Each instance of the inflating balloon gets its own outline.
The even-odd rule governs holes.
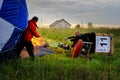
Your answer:
[[[20,39],[23,32],[26,28],[27,27],[28,19],[28,12],[26,2],[26,0],[0,0],[0,57],[1,55],[3,59],[5,56],[8,57],[10,56],[10,52],[11,54],[14,50],[16,46],[16,45]]]

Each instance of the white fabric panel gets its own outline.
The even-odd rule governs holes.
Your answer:
[[[0,0],[0,9],[1,9],[3,1],[4,0]]]
[[[12,33],[14,29],[16,27],[5,20],[0,17],[0,52],[2,48],[3,48],[5,44],[9,39],[12,34]]]

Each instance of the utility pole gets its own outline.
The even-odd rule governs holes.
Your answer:
[[[41,29],[42,27],[42,19],[41,17],[40,24]]]
[[[81,27],[83,27],[83,21],[81,21]]]
[[[56,21],[58,16],[56,13]]]

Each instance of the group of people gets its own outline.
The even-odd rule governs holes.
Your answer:
[[[31,20],[28,21],[28,25],[25,31],[24,31],[22,36],[20,40],[17,45],[15,52],[15,59],[16,59],[20,58],[20,54],[23,48],[26,47],[26,51],[27,50],[31,60],[34,60],[34,56],[35,58],[34,53],[34,47],[31,40],[33,37],[33,36],[37,37],[41,37],[40,36],[39,32],[38,34],[36,30],[37,27],[38,17],[34,16]]]

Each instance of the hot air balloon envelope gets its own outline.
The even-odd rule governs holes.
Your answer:
[[[15,50],[13,49],[17,46],[16,45],[20,39],[23,32],[26,28],[28,23],[28,12],[26,2],[26,0],[0,0],[0,55],[4,53],[8,54],[8,52],[9,54],[11,50]]]

